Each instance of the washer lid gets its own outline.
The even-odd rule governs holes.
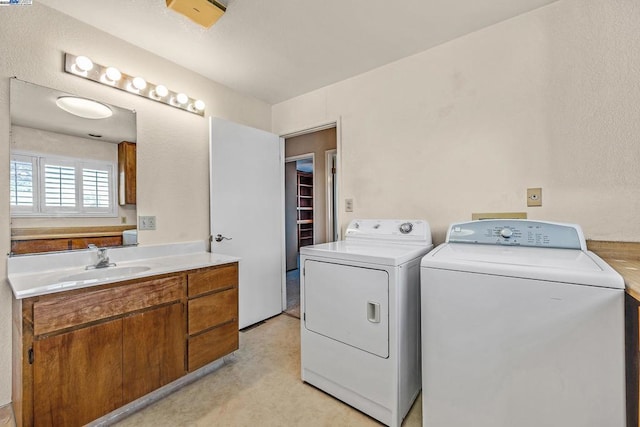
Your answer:
[[[369,242],[370,243],[343,241],[339,241],[329,243],[300,247],[300,255],[326,258],[330,259],[346,261],[351,261],[391,266],[397,266],[405,263],[413,259],[419,258],[425,255],[433,246],[432,244],[424,245],[403,245],[397,244]]]
[[[422,259],[421,267],[430,268],[532,279],[620,289],[625,289],[624,280],[620,275],[594,253],[575,249],[566,249],[514,246],[490,245],[459,243],[444,243],[429,253]]]

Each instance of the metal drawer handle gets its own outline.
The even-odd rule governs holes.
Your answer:
[[[373,302],[369,301],[368,303],[367,301],[367,320],[372,323],[380,323],[380,304],[378,303]]]

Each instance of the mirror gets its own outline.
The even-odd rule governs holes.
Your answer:
[[[11,255],[67,250],[84,249],[91,243],[100,246],[117,246],[125,244],[137,244],[135,192],[135,167],[136,115],[135,111],[12,78],[10,82],[11,153],[10,157]],[[101,108],[109,118],[85,118],[86,110],[69,113],[69,107],[59,105],[61,97],[73,101],[88,101]]]

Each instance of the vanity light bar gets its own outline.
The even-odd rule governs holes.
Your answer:
[[[65,53],[65,72],[137,95],[152,100],[199,115],[204,117],[205,105],[203,101],[191,98],[185,94],[172,91],[163,85],[150,83],[140,76],[132,76],[124,73],[112,66],[105,66],[95,63],[86,56],[77,56],[69,53]]]

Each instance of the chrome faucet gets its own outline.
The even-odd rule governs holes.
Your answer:
[[[90,249],[97,249],[97,260],[96,264],[92,265],[86,266],[86,269],[95,269],[104,268],[117,265],[114,263],[110,263],[109,258],[107,255],[107,248],[99,248],[94,244],[89,244],[88,247]]]

